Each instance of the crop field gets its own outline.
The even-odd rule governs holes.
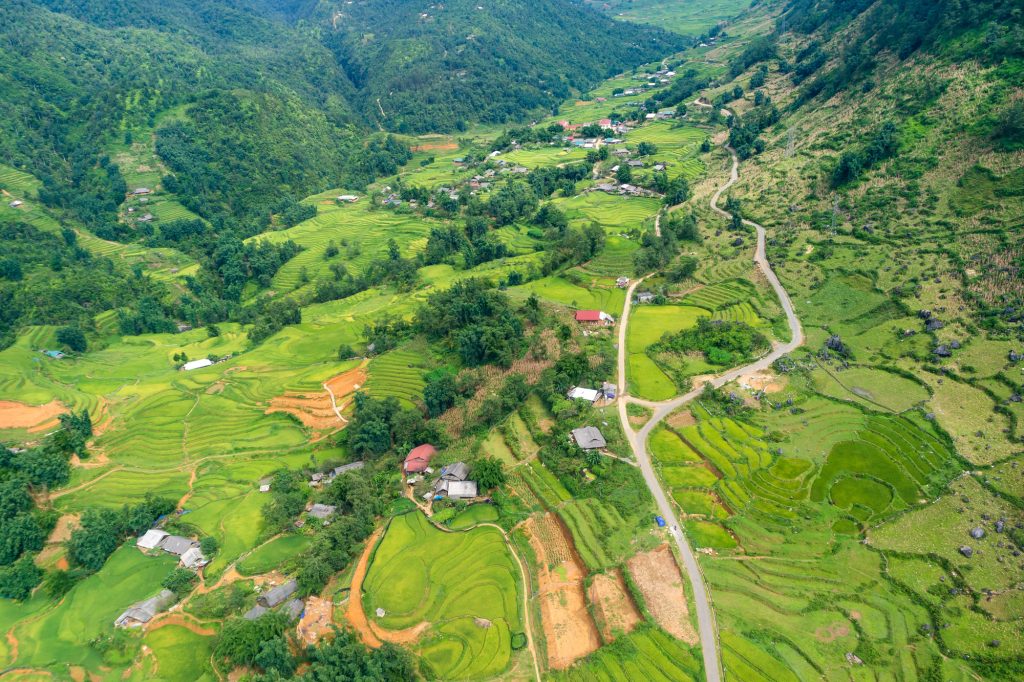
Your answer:
[[[447,525],[454,530],[463,530],[477,525],[483,523],[492,523],[498,521],[498,513],[495,507],[489,504],[473,504],[455,516]]]
[[[700,461],[699,457],[685,444],[677,434],[663,425],[659,425],[651,434],[649,441],[649,447],[656,460],[662,465],[679,464]]]
[[[603,647],[568,670],[550,674],[549,679],[559,682],[588,682],[595,680],[615,682],[633,682],[637,680],[669,680],[678,681],[703,679],[699,653],[696,657],[691,648],[652,625],[642,625],[628,635],[618,638],[613,645]]]
[[[571,495],[554,475],[537,458],[530,461],[528,466],[518,468],[517,471],[521,473],[525,481],[536,496],[549,509],[553,509],[572,499]]]
[[[620,276],[627,276],[634,272],[633,255],[640,248],[638,242],[620,236],[612,235],[606,237],[604,248],[598,256],[580,267],[583,272],[599,277],[616,278]]]
[[[557,511],[571,532],[575,546],[588,569],[597,570],[616,564],[628,549],[633,533],[634,528],[623,519],[616,509],[593,498],[578,500],[570,500],[559,507]]]
[[[369,367],[369,376],[365,389],[372,395],[379,398],[391,396],[395,397],[408,406],[422,399],[424,359],[419,353],[397,350],[386,353],[371,360]]]
[[[823,368],[813,374],[814,388],[820,393],[843,400],[863,401],[876,409],[880,407],[897,413],[906,411],[926,401],[930,396],[928,389],[920,383],[898,374],[881,369],[869,367],[854,366],[847,369],[833,368]]]
[[[409,513],[393,519],[375,554],[364,585],[366,592],[364,607],[373,619],[376,608],[383,608],[386,615],[376,620],[380,626],[389,629],[403,629],[429,620],[431,626],[419,643],[420,653],[438,676],[449,679],[476,679],[493,677],[504,671],[511,659],[511,635],[521,632],[520,595],[521,580],[518,568],[498,530],[484,527],[458,533],[445,533],[436,529],[419,513]],[[484,626],[474,619],[485,619],[490,625]]]
[[[114,553],[100,571],[77,584],[61,602],[55,604],[49,603],[37,617],[20,621],[13,629],[13,636],[18,642],[18,656],[14,663],[18,666],[43,667],[58,661],[95,668],[104,663],[101,654],[94,648],[81,646],[82,642],[113,633],[115,618],[130,605],[154,595],[160,590],[159,584],[177,562],[173,556],[147,557],[130,545],[125,545]]]
[[[298,535],[282,535],[260,546],[237,563],[237,571],[244,576],[258,575],[273,570],[288,560],[304,551],[311,544],[311,537]]]
[[[642,23],[648,23],[686,35],[697,36],[721,21],[733,18],[748,6],[745,0],[714,0],[710,2],[679,2],[675,0],[613,0],[604,5],[609,13],[617,19]]]
[[[564,147],[555,145],[549,146],[515,150],[504,154],[500,157],[509,163],[532,168],[551,166],[576,161],[582,161],[586,156],[588,150],[577,147]]]
[[[527,296],[531,293],[536,294],[541,299],[561,304],[576,309],[598,309],[608,313],[617,319],[625,303],[624,291],[615,287],[610,280],[606,286],[586,288],[559,277],[545,277],[509,290],[512,294]]]
[[[212,638],[197,634],[182,626],[167,625],[147,633],[145,640],[155,659],[154,670],[147,672],[145,679],[157,679],[169,682],[211,682],[218,679],[211,666],[210,659],[212,652]]]
[[[756,289],[747,279],[733,279],[704,287],[685,297],[683,303],[713,311],[725,310],[738,304],[744,303],[756,295]]]
[[[634,308],[631,312],[627,343],[629,348],[628,365],[628,372],[631,394],[651,400],[664,400],[672,397],[678,392],[674,382],[650,357],[646,351],[649,346],[659,341],[664,334],[676,332],[693,326],[699,318],[707,315],[706,311],[699,308],[688,306],[658,306],[645,304]]]
[[[642,228],[645,222],[654,218],[660,207],[658,199],[643,197],[627,197],[599,192],[591,192],[565,199],[560,199],[552,202],[564,212],[572,224],[585,225],[595,221],[609,231],[619,232]]]
[[[679,126],[669,121],[658,121],[643,126],[630,132],[627,136],[627,142],[632,146],[646,141],[655,144],[658,151],[648,159],[651,164],[666,163],[666,173],[671,180],[682,175],[690,182],[694,182],[703,175],[706,169],[704,163],[699,157],[699,146],[707,136],[707,132],[693,127]]]

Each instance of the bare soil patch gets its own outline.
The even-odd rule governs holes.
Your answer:
[[[829,625],[818,628],[814,633],[815,637],[820,641],[826,643],[830,643],[842,637],[847,636],[850,632],[850,627],[845,623],[841,622],[837,622]]]
[[[204,627],[190,617],[179,611],[173,611],[157,615],[146,627],[147,632],[148,631],[171,625],[180,626],[200,636],[212,636],[216,634],[216,630]]]
[[[642,595],[648,610],[657,623],[665,630],[677,638],[691,645],[696,645],[699,640],[696,632],[690,620],[682,573],[666,543],[653,550],[638,554],[628,560],[627,565],[631,575]]]
[[[297,626],[297,632],[301,640],[310,645],[316,644],[324,636],[332,633],[333,624],[333,604],[332,600],[316,597],[308,597],[303,615]]]
[[[786,386],[787,380],[783,377],[767,372],[762,371],[743,375],[738,379],[738,383],[742,386],[746,386],[753,390],[759,390],[768,393],[776,393],[782,390]]]
[[[680,429],[689,426],[696,425],[696,420],[693,416],[691,411],[685,410],[671,415],[664,421],[668,426],[676,429]]]
[[[542,624],[547,644],[548,664],[551,669],[565,669],[574,662],[598,649],[601,643],[596,626],[588,611],[583,585],[586,573],[581,561],[574,554],[562,528],[548,512],[542,516],[529,518],[524,525],[539,563],[538,578]]]
[[[610,574],[599,574],[595,576],[588,591],[588,596],[594,607],[595,617],[603,639],[607,643],[615,640],[616,635],[629,633],[642,620],[641,615],[630,596],[620,573],[617,570]]]
[[[453,150],[458,149],[458,144],[454,142],[446,142],[440,143],[430,143],[418,144],[411,147],[411,151],[415,152],[426,151],[435,151]]]
[[[334,409],[336,405],[338,412],[347,407],[351,395],[366,382],[367,375],[365,367],[361,366],[329,379],[324,385],[324,390],[312,393],[290,392],[273,398],[265,413],[269,414],[281,412],[293,415],[305,426],[316,431],[334,430],[345,427],[345,422]],[[335,398],[333,404],[331,396],[332,392]]]
[[[353,627],[360,639],[366,645],[378,649],[383,643],[370,627],[362,605],[362,583],[366,576],[368,569],[369,559],[373,549],[382,534],[382,529],[378,529],[369,539],[359,559],[353,574],[350,586],[349,599],[344,613],[346,621]]]
[[[15,401],[0,400],[0,429],[25,429],[33,433],[53,428],[59,424],[58,415],[69,412],[59,401],[54,400],[43,405],[30,405]]]

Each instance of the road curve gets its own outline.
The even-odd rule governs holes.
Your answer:
[[[699,564],[684,534],[675,512],[653,468],[647,450],[647,443],[650,433],[662,419],[701,394],[703,386],[668,401],[656,402],[634,398],[628,395],[626,377],[627,329],[633,292],[644,277],[629,285],[619,326],[618,343],[618,407],[621,424],[659,511],[669,525],[690,581],[694,597],[704,667],[707,682],[722,682],[722,671],[717,642],[717,626],[707,590]],[[799,347],[803,341],[803,331],[788,294],[771,268],[766,256],[766,233],[762,225],[743,219],[743,224],[755,228],[757,238],[754,260],[776,293],[786,315],[791,337],[789,342],[775,345],[770,353],[748,365],[725,372],[708,382],[715,387],[719,387],[745,374],[769,368],[775,360]],[[721,195],[738,180],[738,157],[733,149],[727,146],[732,162],[729,180],[716,191],[710,202],[711,209],[727,218],[732,216],[717,205]],[[634,431],[629,423],[627,409],[630,402],[654,409],[652,417],[639,431]]]

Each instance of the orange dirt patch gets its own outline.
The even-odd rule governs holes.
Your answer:
[[[25,429],[31,432],[36,432],[48,430],[59,424],[58,415],[69,412],[59,401],[53,400],[47,404],[34,406],[14,401],[1,400],[0,405],[0,429]]]
[[[305,426],[317,431],[335,430],[344,427],[346,423],[335,410],[335,405],[339,412],[348,406],[349,397],[366,382],[367,375],[365,366],[361,366],[325,381],[323,392],[310,393],[288,392],[281,396],[273,398],[265,413],[269,414],[281,412],[293,415]]]
[[[89,457],[83,461],[77,454],[72,455],[69,461],[73,467],[89,469],[102,467],[110,463],[110,459],[104,450],[89,450]]]
[[[458,144],[454,142],[447,142],[443,143],[427,143],[415,145],[411,147],[411,151],[415,152],[426,151],[432,151],[453,150],[458,149]]]
[[[667,544],[664,544],[653,550],[638,554],[628,560],[627,565],[631,575],[643,597],[648,610],[657,623],[665,630],[677,638],[691,645],[696,645],[699,639],[690,619],[681,572]]]
[[[369,625],[375,635],[382,640],[392,643],[397,644],[407,645],[416,643],[422,636],[430,626],[430,622],[424,621],[414,626],[400,630],[388,630],[383,628],[371,621]]]
[[[696,420],[688,409],[684,411],[675,413],[665,420],[667,425],[674,428],[681,428],[696,425]]]
[[[80,524],[80,517],[76,514],[65,514],[59,518],[53,530],[47,540],[47,543],[62,543],[69,539],[72,531],[78,528]]]
[[[360,557],[352,576],[348,601],[345,612],[345,619],[353,627],[360,639],[365,645],[375,648],[382,646],[382,642],[370,627],[362,607],[362,583],[367,573],[370,556],[374,547],[382,534],[382,529],[377,529],[370,538]]]
[[[782,390],[787,383],[785,378],[766,372],[756,372],[739,377],[738,382],[742,386],[748,387],[752,390],[761,390],[767,393],[776,393]]]
[[[629,594],[621,575],[617,570],[610,574],[599,574],[595,576],[588,591],[588,597],[594,606],[595,618],[599,626],[602,637],[606,643],[613,641],[617,635],[629,633],[643,619]]]
[[[541,618],[547,644],[548,664],[551,669],[564,669],[598,649],[601,644],[597,628],[588,611],[583,585],[586,572],[581,562],[572,553],[564,530],[549,512],[539,517],[532,517],[523,524],[539,563],[538,571],[539,599],[541,606]]]
[[[297,632],[301,640],[310,645],[316,644],[323,636],[333,633],[333,604],[331,600],[317,597],[310,597],[306,602],[303,615],[297,626]]]

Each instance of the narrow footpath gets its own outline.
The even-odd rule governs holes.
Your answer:
[[[620,421],[648,487],[657,504],[659,512],[669,526],[689,578],[694,596],[703,660],[707,682],[722,682],[722,670],[718,647],[717,627],[707,588],[695,555],[686,538],[674,509],[652,466],[647,448],[647,441],[652,430],[667,416],[696,398],[702,393],[705,383],[685,394],[663,402],[646,401],[628,395],[626,376],[627,344],[627,330],[634,288],[646,278],[640,278],[628,288],[619,327],[618,348],[618,387],[620,398],[618,402]],[[745,374],[766,369],[778,358],[793,351],[801,345],[804,337],[801,324],[794,311],[791,300],[766,258],[766,231],[761,225],[745,219],[743,224],[756,229],[757,239],[754,261],[774,290],[786,315],[791,338],[788,342],[775,344],[771,352],[748,365],[731,370],[705,382],[717,388]],[[717,206],[722,194],[738,180],[739,162],[735,152],[731,147],[725,146],[731,157],[730,179],[711,197],[710,208],[721,215],[731,218],[731,214]],[[653,408],[653,416],[638,432],[629,423],[627,409],[629,402]],[[656,230],[660,225],[660,213],[656,222]]]

